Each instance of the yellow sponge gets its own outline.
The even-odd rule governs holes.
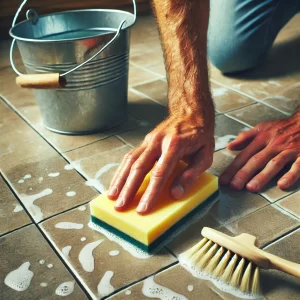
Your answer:
[[[139,215],[136,211],[137,204],[148,186],[151,173],[151,171],[145,178],[140,188],[128,209],[124,212],[117,212],[114,208],[115,201],[109,200],[105,194],[101,195],[90,202],[91,218],[92,222],[110,231],[140,248],[149,252],[162,243],[165,238],[180,226],[179,221],[182,221],[198,211],[198,208],[202,208],[201,204],[218,190],[218,181],[216,177],[208,173],[204,173],[199,177],[197,181],[182,200],[174,200],[170,197],[169,193],[170,186],[175,177],[185,168],[186,164],[180,161],[160,196],[152,212],[143,216]]]

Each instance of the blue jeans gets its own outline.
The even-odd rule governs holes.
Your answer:
[[[259,61],[267,54],[279,32],[300,9],[300,0],[211,0],[210,19],[208,33],[208,56],[212,64],[216,66],[222,73],[230,73],[248,70],[256,66]]]

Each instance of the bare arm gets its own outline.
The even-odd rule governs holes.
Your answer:
[[[206,52],[207,44],[207,34],[209,10],[209,0],[153,0],[154,8],[156,14],[164,52],[168,81],[169,116],[150,133],[146,137],[143,143],[125,157],[112,182],[108,196],[112,199],[117,199],[115,206],[117,210],[124,210],[133,199],[146,174],[153,168],[149,185],[140,201],[137,210],[140,214],[146,214],[154,207],[160,193],[176,166],[179,160],[184,160],[188,165],[184,171],[176,178],[171,187],[170,194],[175,199],[181,199],[200,174],[211,166],[214,147],[214,109],[209,90]]]

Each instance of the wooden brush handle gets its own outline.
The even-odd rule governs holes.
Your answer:
[[[16,78],[16,84],[23,88],[42,89],[54,89],[66,87],[65,86],[66,83],[64,78],[60,77],[59,73],[47,73],[43,74],[32,74],[22,75]]]
[[[300,279],[300,264],[295,263],[284,259],[269,253],[265,252],[264,251],[264,256],[270,260],[271,264],[270,268],[279,270],[294,276]]]

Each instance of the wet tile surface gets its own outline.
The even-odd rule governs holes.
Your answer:
[[[283,209],[294,215],[300,219],[300,191],[297,192],[275,203]]]
[[[75,280],[62,263],[48,244],[39,231],[34,225],[30,225],[1,238],[0,237],[1,253],[0,275],[1,273],[0,289],[1,299],[57,299],[64,295],[65,299],[75,299],[77,300],[88,299]],[[67,286],[64,294],[62,287]]]
[[[1,235],[18,228],[31,223],[31,221],[29,217],[23,208],[18,200],[9,188],[0,174],[0,235]]]
[[[145,126],[146,127],[141,127],[137,129],[119,134],[117,136],[130,146],[136,148],[134,147],[138,147],[143,141],[146,135],[153,130],[153,127]]]
[[[224,149],[214,153],[213,162],[212,167],[211,165],[210,171],[214,174],[218,176],[220,176],[223,172],[231,163],[234,159],[236,155],[236,152],[227,150],[228,149]]]
[[[175,258],[165,250],[163,250],[150,258],[142,259],[137,258],[125,250],[116,243],[109,240],[104,236],[88,227],[90,218],[89,207],[84,206],[51,219],[42,223],[42,228],[51,242],[63,257],[76,275],[92,295],[99,298],[109,295],[114,291],[154,273],[163,268],[175,262]],[[68,222],[69,227],[76,226],[81,229],[63,229],[62,222]],[[66,249],[71,249],[66,256]]]
[[[129,86],[134,86],[144,82],[155,80],[159,78],[159,76],[157,76],[144,69],[131,65],[130,64],[129,71]]]

